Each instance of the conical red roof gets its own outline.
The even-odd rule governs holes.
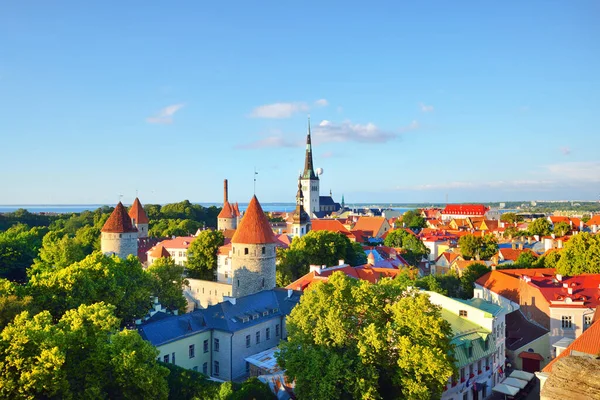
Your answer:
[[[166,258],[170,257],[170,253],[167,250],[162,244],[158,244],[157,246],[153,248],[149,254],[151,257],[156,258]]]
[[[133,220],[131,221],[135,220],[137,224],[148,224],[149,220],[145,211],[138,198],[136,197],[129,211],[129,217]]]
[[[133,225],[129,216],[125,208],[121,202],[119,202],[101,230],[101,232],[112,233],[119,233],[138,232],[137,228]]]
[[[236,216],[241,216],[241,214],[239,208],[239,204],[236,202],[234,206],[234,212]]]
[[[225,201],[223,205],[223,207],[217,218],[232,218],[234,217],[233,213],[233,209],[231,205],[228,201]]]
[[[251,200],[245,212],[244,216],[239,224],[233,237],[232,238],[232,243],[247,244],[259,244],[276,243],[277,241],[267,218],[263,211],[255,195]]]

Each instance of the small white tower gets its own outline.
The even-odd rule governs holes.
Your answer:
[[[305,165],[301,181],[304,200],[304,209],[309,216],[311,216],[316,212],[320,212],[319,185],[319,177],[314,173],[312,153],[311,142],[310,119],[308,121],[308,130],[306,142]]]
[[[301,179],[299,179],[298,184],[298,189],[296,199],[296,208],[293,214],[292,218],[293,218],[292,222],[290,235],[293,237],[301,237],[310,231],[311,225],[310,220],[310,216],[306,212],[304,208],[304,199],[302,189]]]
[[[123,204],[119,202],[101,230],[101,250],[104,254],[109,255],[115,254],[120,258],[124,259],[131,255],[137,256],[138,248],[138,230],[133,224]]]

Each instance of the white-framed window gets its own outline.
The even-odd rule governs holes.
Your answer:
[[[214,361],[214,365],[213,374],[215,376],[219,376],[220,370],[219,362],[218,361]]]
[[[593,317],[593,315],[585,315],[584,318],[584,328],[591,326]]]
[[[572,327],[572,317],[570,316],[562,316],[561,321],[561,325],[563,329],[571,329]]]
[[[195,346],[194,344],[190,344],[188,350],[189,358],[194,358],[195,356]]]
[[[246,335],[246,347],[249,348],[251,344],[251,337],[250,335]]]

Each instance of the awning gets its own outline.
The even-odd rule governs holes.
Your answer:
[[[515,387],[507,385],[503,383],[498,384],[492,388],[492,390],[506,395],[514,396],[519,393],[519,389]]]
[[[515,387],[519,389],[522,389],[526,387],[528,382],[523,380],[518,379],[513,377],[509,377],[507,378],[501,383]]]
[[[536,376],[532,373],[527,372],[525,371],[519,370],[515,370],[508,376],[515,378],[527,381],[530,381]]]
[[[523,359],[530,359],[535,360],[544,361],[544,357],[538,353],[532,352],[523,351],[517,356]]]

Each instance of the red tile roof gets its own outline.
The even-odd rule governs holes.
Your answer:
[[[226,240],[229,239],[231,239],[234,235],[236,230],[234,229],[226,229],[223,231],[223,235]]]
[[[361,216],[358,220],[353,228],[353,230],[368,232],[372,232],[371,236],[377,235],[383,225],[387,222],[386,218],[382,217],[377,217]]]
[[[160,242],[161,245],[168,249],[187,249],[191,243],[196,238],[193,236],[183,236],[181,237],[177,237]]]
[[[152,248],[149,252],[149,256],[155,258],[170,257],[170,254],[162,244],[158,244],[158,245]]]
[[[234,218],[234,215],[233,208],[229,202],[225,201],[221,210],[217,218]]]
[[[236,202],[233,206],[233,211],[235,216],[241,216],[241,214],[239,208],[239,204]]]
[[[538,256],[536,253],[529,249],[519,249],[505,248],[501,248],[498,253],[501,255],[504,260],[511,261],[517,261],[518,257],[523,253],[529,253],[533,255],[533,256],[537,258]]]
[[[596,215],[594,215],[586,224],[589,226],[596,225],[600,225],[600,214]]]
[[[128,214],[130,218],[138,224],[148,224],[149,220],[147,215],[142,205],[137,197],[136,197],[130,209]]]
[[[570,355],[574,352],[579,352],[595,356],[600,354],[600,321],[596,321],[578,337],[563,351],[547,365],[543,368],[542,372],[551,372],[553,364],[559,359]]]
[[[249,244],[258,244],[277,243],[277,240],[271,228],[269,221],[264,213],[256,196],[253,196],[238,227],[232,239],[232,243]]]
[[[469,215],[482,216],[490,209],[482,204],[448,204],[445,208],[441,213],[447,215]]]
[[[232,246],[231,242],[219,247],[218,250],[218,254],[221,255],[229,255],[230,251],[232,250]]]
[[[328,231],[344,233],[348,234],[350,233],[346,227],[337,219],[312,219],[311,222],[311,230],[316,231],[320,231],[324,230]]]
[[[121,202],[119,202],[109,217],[100,232],[111,233],[123,233],[138,232],[137,228],[133,225],[129,216],[127,213],[125,208]]]
[[[357,279],[366,280],[372,283],[375,283],[381,279],[387,277],[393,278],[402,272],[402,270],[389,268],[374,268],[363,266],[353,267],[346,265],[342,267],[334,267],[323,270],[319,275],[314,271],[312,271],[287,286],[288,289],[300,290],[304,290],[311,284],[318,281],[327,282],[329,276],[335,272],[339,271],[350,277]]]

